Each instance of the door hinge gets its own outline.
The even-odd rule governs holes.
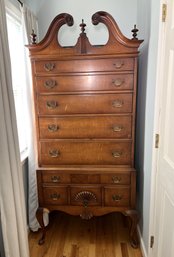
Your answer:
[[[162,7],[162,22],[165,22],[166,21],[167,11],[167,4],[163,4]]]
[[[151,236],[150,239],[150,248],[153,248],[154,242],[154,236]]]
[[[155,134],[155,148],[159,148],[159,134]]]

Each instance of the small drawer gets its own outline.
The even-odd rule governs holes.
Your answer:
[[[74,95],[42,95],[38,96],[38,113],[41,115],[50,115],[71,114],[108,114],[108,113],[112,114],[117,113],[132,113],[132,93],[126,93],[124,94],[96,94]]]
[[[101,183],[104,184],[109,184],[120,185],[118,184],[123,185],[121,184],[127,185],[125,184],[129,185],[130,183],[130,174],[112,173],[114,174],[101,174]]]
[[[98,174],[90,175],[92,174],[71,174],[71,183],[82,184],[95,184],[100,183],[100,175]]]
[[[106,71],[126,71],[133,70],[134,66],[134,59],[132,58],[115,58],[111,59],[106,59],[80,60],[60,60],[58,61],[54,60],[36,61],[35,64],[35,73],[38,74],[43,74],[41,73],[48,74],[66,73],[81,72],[90,72],[99,71],[97,72]]]
[[[105,206],[129,206],[130,202],[130,187],[128,186],[118,186],[116,187],[105,187],[104,190],[104,200]]]
[[[120,115],[114,116],[96,116],[90,117],[92,116],[85,117],[81,116],[77,117],[63,117],[49,118],[39,117],[39,131],[40,139],[75,138],[126,138],[130,139],[132,136],[132,129],[131,131],[132,123],[132,116],[118,116]]]
[[[114,73],[116,74],[111,74],[91,75],[93,74],[70,76],[51,76],[53,77],[37,76],[36,78],[37,92],[40,93],[73,92],[94,91],[101,91],[108,90],[106,91],[123,90],[132,90],[133,88],[133,74],[120,74]]]
[[[43,171],[42,172],[42,182],[45,183],[62,183],[67,184],[65,183],[70,183],[70,175],[68,174],[63,174],[56,171],[54,171],[50,170],[50,171],[45,170]]]
[[[69,202],[68,201],[67,187],[59,186],[51,186],[49,187],[43,186],[42,191],[43,189],[43,200],[45,204],[58,205],[65,205]]]
[[[51,140],[45,141],[40,142],[41,146],[40,159],[40,164],[43,165],[75,165],[131,165],[131,156],[132,146],[131,142],[117,142],[100,140],[91,142],[79,140],[70,141],[64,140],[56,141]]]
[[[89,206],[96,206],[101,205],[101,189],[100,187],[84,186],[85,187],[79,186],[80,187],[76,186],[77,187],[71,187],[71,204],[74,205]]]

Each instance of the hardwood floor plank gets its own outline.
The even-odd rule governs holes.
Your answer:
[[[38,245],[38,240],[40,236],[40,232],[35,233],[31,232],[29,236],[30,257],[142,257],[140,249],[133,249],[130,245],[129,240],[128,227],[126,222],[123,216],[119,213],[113,213],[100,217],[95,217],[87,221],[83,220],[79,217],[73,216],[59,212],[53,212],[50,216],[50,223],[47,229],[46,237],[45,242],[42,246]]]
[[[71,257],[77,257],[78,253],[78,249],[77,245],[72,245],[71,250]]]
[[[129,257],[127,246],[127,244],[125,243],[121,243],[121,245],[122,257]]]

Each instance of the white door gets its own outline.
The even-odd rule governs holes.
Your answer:
[[[164,25],[164,36],[163,34],[164,42],[164,55],[163,62],[161,71],[162,75],[161,100],[160,101],[160,119],[159,132],[160,138],[157,161],[156,186],[155,208],[154,241],[154,245],[151,256],[156,257],[174,257],[174,0],[167,0],[167,14],[166,21]]]

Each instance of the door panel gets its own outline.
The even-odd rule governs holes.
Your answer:
[[[174,134],[173,130],[174,126],[174,103],[173,99],[174,93],[174,29],[174,19],[172,16],[172,12],[174,12],[174,2],[171,0],[169,0],[167,4],[167,17],[165,25],[164,46],[164,57],[163,64],[161,69],[163,73],[162,88],[160,111],[160,129],[159,127],[160,141],[157,165],[156,187],[155,208],[155,218],[154,237],[155,239],[154,248],[152,251],[152,256],[158,257],[162,257],[166,256],[169,257],[174,257],[174,224],[173,220],[174,214]]]

